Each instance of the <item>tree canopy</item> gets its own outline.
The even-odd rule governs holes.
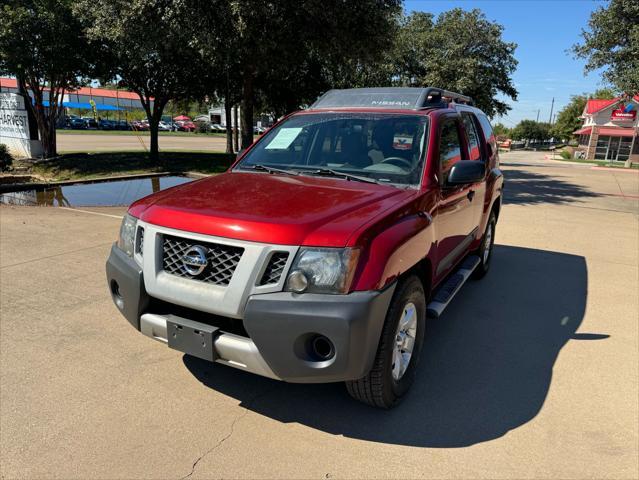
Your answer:
[[[583,43],[573,45],[573,51],[577,57],[586,59],[585,71],[590,72],[604,67],[603,78],[621,91],[633,94],[639,92],[639,2],[635,0],[611,0],[607,5],[599,8],[592,13],[588,23],[588,28],[582,30]]]
[[[376,66],[379,72],[388,76],[382,82],[403,86],[436,86],[473,97],[476,105],[491,117],[497,114],[503,114],[510,110],[508,104],[498,98],[499,94],[516,100],[517,92],[511,78],[518,63],[514,56],[516,44],[504,41],[502,37],[503,26],[488,20],[479,9],[466,11],[456,8],[441,14],[436,18],[430,13],[416,12],[400,19],[400,29],[393,46],[389,52],[386,65]]]
[[[543,122],[537,122],[533,120],[521,120],[512,130],[511,134],[513,139],[520,140],[544,141],[551,138],[550,124]]]
[[[100,57],[99,45],[90,45],[82,31],[82,26],[72,13],[72,0],[4,0],[0,5],[0,73],[15,75],[21,89],[26,92],[30,90],[35,103],[25,102],[36,120],[45,158],[57,155],[55,126],[61,109],[61,102],[65,93],[81,85],[84,79],[97,72],[89,59]]]
[[[201,77],[219,65],[217,57],[208,56],[205,63],[200,51],[193,47],[194,38],[199,32],[201,14],[205,6],[209,15],[216,15],[220,26],[225,26],[224,19],[228,15],[227,2],[222,0],[185,2],[178,0],[77,0],[76,11],[87,27],[86,31],[89,37],[104,46],[105,54],[103,61],[112,66],[109,76],[118,78],[120,84],[138,94],[148,117],[151,135],[150,158],[156,162],[158,158],[158,124],[168,100],[188,98],[197,94]],[[222,34],[219,29],[207,34],[219,38]]]
[[[3,21],[0,25],[0,68],[36,90],[36,105],[44,111],[37,89],[50,84],[57,93],[81,84],[88,77],[127,88],[138,94],[149,121],[151,133],[151,158],[158,158],[158,123],[168,102],[209,98],[224,100],[229,124],[231,108],[241,104],[243,148],[252,143],[254,111],[268,112],[277,117],[311,103],[327,89],[385,85],[408,86],[437,86],[471,96],[490,117],[510,110],[503,98],[518,98],[511,77],[517,65],[514,55],[516,45],[502,39],[503,27],[488,20],[480,10],[465,11],[457,8],[435,17],[427,13],[402,14],[402,0],[361,0],[328,5],[324,0],[263,0],[251,2],[236,0],[3,0]],[[89,58],[100,62],[101,71],[86,63]],[[231,133],[229,129],[226,148],[232,151]]]

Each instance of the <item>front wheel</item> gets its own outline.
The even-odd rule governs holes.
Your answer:
[[[358,380],[345,382],[348,392],[355,399],[372,406],[389,409],[399,403],[414,381],[424,338],[426,306],[424,290],[421,281],[415,276],[410,276],[399,283],[388,310],[373,366],[366,376]]]
[[[473,272],[473,278],[478,279],[483,278],[489,270],[495,236],[496,218],[494,212],[491,212],[487,224],[486,229],[482,238],[477,254],[480,259],[480,263]]]

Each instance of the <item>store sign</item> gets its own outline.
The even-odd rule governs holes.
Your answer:
[[[27,141],[30,137],[27,113],[25,109],[24,100],[22,96],[10,93],[2,93],[0,96],[0,139],[9,138],[26,139]]]
[[[42,146],[39,140],[30,138],[30,134],[28,116],[25,106],[25,101],[23,96],[12,93],[0,93],[0,144],[5,144],[13,155],[20,157],[36,157],[42,154]]]
[[[637,111],[635,110],[617,109],[612,111],[611,117],[611,121],[618,122],[632,122],[636,119]]]

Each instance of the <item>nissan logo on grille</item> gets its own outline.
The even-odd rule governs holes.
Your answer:
[[[189,275],[196,276],[202,273],[206,268],[208,264],[207,255],[207,248],[198,245],[196,245],[189,248],[182,257],[182,262],[184,269]]]

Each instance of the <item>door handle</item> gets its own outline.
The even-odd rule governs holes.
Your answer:
[[[475,192],[474,190],[470,190],[467,195],[468,200],[472,202],[473,198],[474,198]]]

